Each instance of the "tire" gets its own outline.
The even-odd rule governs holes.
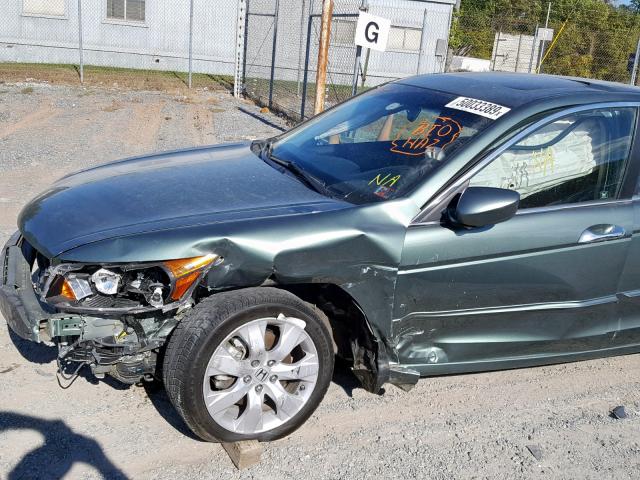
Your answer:
[[[284,437],[299,428],[315,410],[324,396],[332,378],[334,363],[333,343],[326,316],[318,309],[287,291],[265,286],[215,294],[199,303],[177,326],[168,341],[163,364],[163,380],[170,400],[190,429],[203,440],[215,442],[232,442],[253,439],[268,441]],[[221,405],[226,405],[240,394],[244,395],[239,401],[219,411]],[[300,339],[302,339],[286,357],[285,350]],[[263,336],[263,350],[259,341],[251,340]],[[262,401],[260,410],[256,405]]]

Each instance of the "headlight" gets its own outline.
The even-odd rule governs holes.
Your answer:
[[[115,295],[118,291],[119,284],[122,277],[119,275],[107,269],[102,268],[92,274],[91,279],[98,292],[108,295]]]
[[[203,256],[146,264],[114,265],[90,265],[66,264],[50,268],[46,279],[46,283],[41,290],[43,300],[66,309],[100,309],[101,311],[128,312],[144,311],[150,308],[162,308],[170,304],[178,305],[203,277],[210,268],[223,261],[219,255],[208,254]]]

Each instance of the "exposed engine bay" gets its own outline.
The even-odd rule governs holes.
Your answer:
[[[32,277],[33,288],[41,303],[63,313],[48,320],[48,330],[45,335],[58,346],[58,365],[61,378],[69,383],[74,381],[83,366],[89,366],[96,377],[101,378],[108,374],[125,383],[136,383],[144,379],[151,380],[155,376],[158,352],[169,334],[182,317],[195,303],[199,295],[207,293],[201,283],[207,272],[214,266],[222,263],[223,259],[215,254],[207,254],[200,257],[155,263],[100,265],[62,263],[55,266],[23,241],[22,250],[27,260],[32,259]]]

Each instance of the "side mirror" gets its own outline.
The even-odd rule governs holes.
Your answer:
[[[513,217],[518,209],[520,198],[520,194],[512,190],[487,187],[469,187],[462,193],[454,210],[451,214],[452,220],[461,225],[469,227],[480,227],[492,225],[506,221]]]

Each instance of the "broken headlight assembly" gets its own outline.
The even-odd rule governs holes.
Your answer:
[[[223,261],[219,255],[208,254],[202,256],[154,263],[134,264],[106,264],[102,265],[64,264],[47,268],[36,282],[41,300],[63,311],[76,312],[101,312],[106,314],[141,313],[156,310],[168,311],[179,307],[188,302],[196,288],[209,270]]]

